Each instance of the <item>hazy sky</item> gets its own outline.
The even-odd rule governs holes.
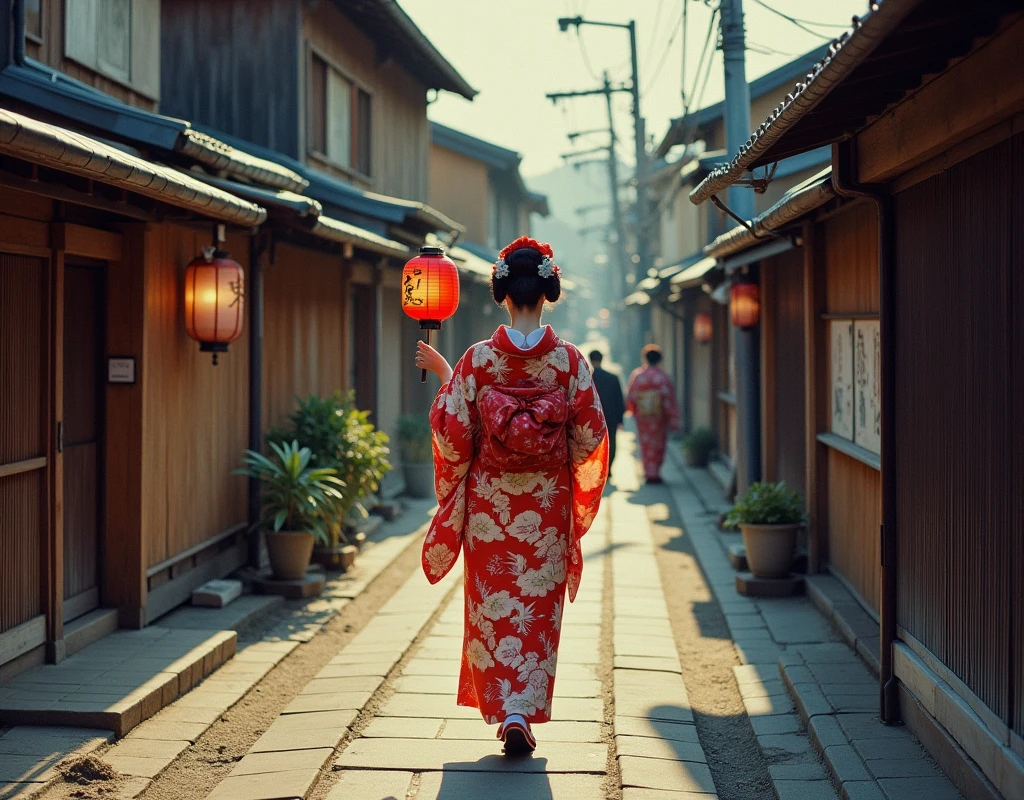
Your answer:
[[[473,102],[445,93],[429,108],[430,118],[524,154],[523,173],[528,176],[544,173],[561,163],[559,155],[572,149],[566,133],[605,126],[604,99],[600,96],[563,102],[557,108],[545,98],[545,93],[599,88],[602,70],[608,69],[614,84],[628,81],[630,70],[627,31],[586,27],[561,33],[556,19],[579,14],[594,20],[616,22],[637,21],[642,113],[647,121],[647,133],[660,142],[671,119],[684,111],[681,94],[683,52],[682,9],[687,4],[685,92],[695,95],[696,70],[707,35],[712,12],[706,0],[516,0],[398,0],[438,49],[480,93]],[[744,0],[748,46],[747,77],[749,81],[812,49],[843,31],[854,14],[864,14],[868,0],[763,0],[764,4],[798,19],[827,25],[808,25],[822,35],[814,36],[767,10],[755,0]],[[629,94],[615,96],[616,124],[622,160],[632,162],[632,129]],[[721,52],[716,52],[699,107],[718,101],[724,94]],[[606,137],[577,138],[578,150],[606,144]]]

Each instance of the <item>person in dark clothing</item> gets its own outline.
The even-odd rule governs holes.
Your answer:
[[[609,469],[615,456],[616,448],[616,433],[623,420],[625,412],[625,404],[619,378],[614,374],[601,368],[603,357],[600,351],[592,350],[588,356],[592,366],[593,380],[604,411],[609,437]]]

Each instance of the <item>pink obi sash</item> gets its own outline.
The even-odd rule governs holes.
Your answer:
[[[477,408],[480,415],[482,428],[479,446],[480,458],[500,469],[512,472],[536,471],[564,466],[568,463],[568,453],[566,425],[569,415],[568,401],[562,388],[529,381],[513,386],[488,385],[477,396]]]

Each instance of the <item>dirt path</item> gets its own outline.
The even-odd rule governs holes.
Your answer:
[[[773,785],[742,702],[732,669],[739,664],[723,614],[705,579],[666,486],[643,486],[636,492],[633,502],[645,504],[654,535],[660,572],[683,673],[699,735],[721,800],[768,800],[775,797]]]

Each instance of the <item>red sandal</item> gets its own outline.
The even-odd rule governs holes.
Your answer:
[[[521,715],[515,714],[507,717],[498,730],[498,737],[504,742],[504,754],[509,755],[523,755],[531,753],[536,749],[537,743],[528,723]]]

